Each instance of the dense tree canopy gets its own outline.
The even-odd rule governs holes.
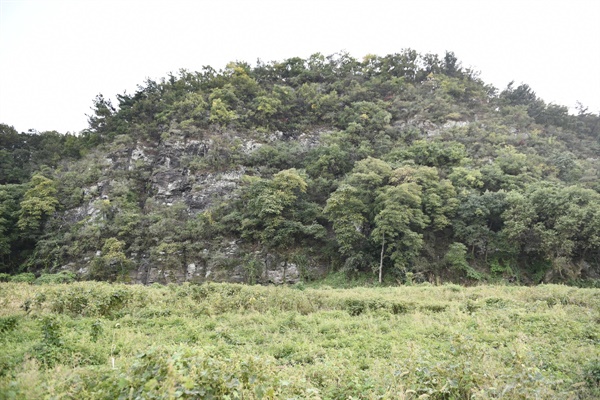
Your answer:
[[[115,104],[100,94],[94,100],[88,129],[77,136],[46,132],[19,133],[7,125],[0,125],[0,272],[52,270],[70,264],[87,268],[88,276],[100,279],[127,279],[128,273],[156,267],[164,274],[185,274],[189,265],[230,269],[242,263],[251,281],[272,264],[323,265],[356,273],[380,272],[384,278],[445,279],[463,280],[506,279],[533,282],[600,277],[600,118],[579,104],[578,115],[570,115],[566,107],[543,102],[527,84],[510,84],[502,91],[484,83],[473,70],[466,69],[452,52],[441,56],[405,50],[385,56],[369,55],[360,61],[345,53],[295,58],[274,62],[232,62],[219,71],[207,66],[200,73],[182,70],[159,81],[147,80],[132,94],[118,94]]]

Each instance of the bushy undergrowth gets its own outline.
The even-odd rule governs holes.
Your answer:
[[[142,398],[147,399],[191,398],[298,399],[448,399],[597,398],[599,393],[600,327],[600,290],[586,289],[552,285],[535,287],[487,286],[467,288],[455,285],[336,289],[328,287],[271,287],[218,284],[142,287],[89,282],[37,285],[9,282],[0,285],[0,398],[28,399],[45,398],[88,399]]]

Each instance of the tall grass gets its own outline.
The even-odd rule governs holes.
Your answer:
[[[43,398],[89,399],[144,398],[236,398],[359,399],[593,398],[600,397],[600,290],[551,285],[534,287],[488,286],[466,288],[454,285],[338,289],[302,287],[272,287],[219,284],[144,287],[88,282],[65,284],[34,285],[0,282],[0,398],[30,399]]]

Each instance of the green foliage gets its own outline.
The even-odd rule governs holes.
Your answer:
[[[90,334],[90,338],[92,342],[97,342],[103,333],[104,331],[102,321],[98,320],[96,320],[91,326]]]
[[[407,166],[395,169],[391,181],[396,184],[411,183],[415,183],[421,190],[420,194],[423,213],[427,214],[429,226],[435,230],[441,230],[449,225],[458,205],[457,193],[451,181],[444,179],[440,179],[440,173],[438,169],[431,167],[419,167],[415,168]]]
[[[360,194],[359,190],[349,185],[341,185],[331,196],[324,211],[332,222],[333,228],[336,233],[342,254],[351,255],[352,251],[358,249],[361,243],[365,241],[365,236],[362,231],[366,220],[363,214],[366,212],[366,206],[360,199]]]
[[[69,284],[31,286],[14,283],[0,283],[0,303],[5,305],[0,323],[0,340],[4,349],[0,354],[0,393],[17,398],[43,398],[49,396],[84,398],[142,397],[147,398],[295,398],[417,398],[426,394],[433,398],[499,397],[515,399],[536,397],[547,398],[596,398],[597,390],[598,328],[596,322],[598,303],[597,289],[579,289],[558,285],[542,285],[538,287],[429,285],[345,289],[274,287],[221,284],[153,286],[114,285],[98,282],[80,282]],[[80,314],[54,305],[98,304],[118,293],[127,300],[108,316],[87,311]],[[18,306],[32,298],[30,313],[24,315]]]
[[[56,363],[60,361],[63,352],[64,344],[62,338],[60,322],[55,316],[45,316],[40,321],[42,336],[42,340],[33,349],[34,354],[42,366],[52,368]]]
[[[13,315],[13,316],[0,317],[0,335],[4,336],[5,335],[10,332],[16,329],[19,319],[18,317]]]
[[[457,238],[470,247],[471,258],[475,258],[477,254],[481,255],[486,261],[490,255],[499,253],[502,255],[503,246],[502,239],[500,232],[503,227],[504,221],[502,216],[508,205],[506,201],[506,193],[502,191],[496,192],[487,191],[482,194],[473,191],[471,192],[465,192],[461,198],[461,202],[457,210],[455,219],[453,222],[453,228]]]
[[[381,210],[374,218],[375,229],[372,230],[371,239],[384,246],[386,236],[388,241],[387,251],[397,270],[404,271],[410,268],[413,261],[419,253],[423,243],[422,236],[419,231],[425,227],[428,221],[421,209],[420,187],[414,183],[403,183],[397,186],[387,187],[381,192],[376,200]]]
[[[50,284],[67,283],[71,283],[76,280],[76,276],[73,272],[67,271],[62,271],[55,274],[43,274],[35,280],[34,284]]]
[[[173,397],[190,399],[195,398],[217,399],[222,398],[260,398],[273,396],[274,390],[265,374],[266,369],[259,358],[242,360],[223,359],[217,355],[212,357],[203,353],[186,349],[170,352],[155,348],[150,348],[136,356],[136,360],[127,371],[122,373],[117,379],[111,379],[95,387],[85,388],[96,390],[102,388],[105,394],[115,398],[122,396],[131,396],[153,398],[162,398]]]
[[[11,282],[33,283],[36,279],[35,275],[32,273],[26,272],[28,273],[23,273],[12,276],[10,279]]]
[[[51,288],[48,295],[44,292],[35,298],[26,300],[28,310],[40,310],[47,306],[53,312],[59,314],[65,314],[75,317],[92,317],[97,316],[107,318],[111,318],[120,313],[123,308],[128,304],[132,296],[131,292],[123,289],[105,290],[97,288],[91,288],[87,290],[80,286],[58,286],[57,289]]]
[[[206,120],[209,113],[208,105],[202,93],[191,92],[185,95],[183,99],[174,103],[170,112],[170,116],[174,119],[180,122],[183,128],[188,128],[192,126],[202,127],[202,126],[206,125]]]
[[[464,244],[455,242],[450,245],[446,253],[445,258],[445,262],[453,269],[457,271],[462,272],[466,274],[467,278],[477,280],[477,281],[482,280],[483,276],[477,271],[471,267],[467,261],[466,257],[467,253],[467,248]]]
[[[212,100],[210,111],[209,121],[215,123],[226,126],[236,119],[237,119],[237,115],[234,111],[229,109],[226,104],[222,99],[218,98]]]
[[[505,226],[503,232],[511,243],[537,258],[550,261],[553,265],[555,275],[560,277],[569,276],[573,278],[578,274],[573,260],[596,248],[600,240],[600,207],[600,195],[596,192],[578,187],[532,186],[525,194],[513,193],[509,198],[510,206],[503,215]]]
[[[57,191],[55,187],[54,181],[40,174],[37,174],[32,177],[30,184],[30,189],[26,191],[20,204],[19,218],[17,224],[18,228],[22,231],[29,237],[34,237],[39,234],[43,226],[44,221],[55,211],[59,203],[56,197]]]
[[[256,284],[259,277],[263,272],[263,265],[260,259],[254,255],[247,255],[243,261],[243,266],[245,271],[247,275],[248,283],[251,284]]]
[[[353,102],[351,106],[346,108],[340,117],[340,124],[342,128],[344,128],[353,123],[356,129],[361,131],[364,130],[369,135],[373,135],[373,133],[384,129],[390,123],[392,115],[385,110],[385,103],[376,103],[364,101]]]
[[[330,145],[324,146],[320,146],[314,149],[307,154],[306,172],[313,178],[320,177],[327,179],[338,179],[348,172],[352,169],[352,163],[349,152],[343,148],[341,143],[333,143]]]
[[[241,227],[241,233],[242,237],[256,242],[267,253],[275,251],[287,262],[304,241],[312,239],[318,239],[324,236],[324,228],[316,221],[317,213],[308,203],[306,197],[307,184],[305,178],[295,168],[278,172],[271,180],[248,178],[246,187],[242,196],[245,206]]]
[[[302,167],[301,160],[305,157],[306,149],[301,146],[296,142],[292,141],[288,142],[283,142],[278,142],[272,145],[267,144],[262,146],[256,150],[248,157],[247,162],[249,166],[262,168],[267,172],[273,171],[276,173],[282,170]]]
[[[79,159],[84,151],[83,138],[69,134],[60,134],[54,131],[40,133],[32,130],[26,133],[19,133],[11,126],[0,124],[0,185],[13,184],[22,184],[28,182],[33,174],[45,166],[56,168],[61,160],[74,160]]]
[[[456,270],[443,261],[450,243],[464,243],[470,264],[496,278],[523,282],[587,280],[598,275],[600,245],[594,193],[599,193],[599,117],[580,104],[576,116],[560,105],[546,104],[526,83],[499,90],[480,80],[477,72],[464,67],[454,53],[423,54],[409,49],[383,56],[369,54],[359,61],[346,53],[256,63],[232,62],[219,71],[209,66],[198,72],[182,70],[155,81],[147,78],[133,93],[117,95],[115,104],[100,94],[93,100],[88,129],[77,136],[48,132],[19,133],[9,126],[0,123],[0,273],[55,271],[62,267],[76,265],[94,279],[150,281],[227,279],[230,269],[241,267],[248,281],[261,281],[269,263],[283,267],[301,257],[311,270],[371,273],[380,266],[389,281],[406,281],[406,272],[413,273],[414,283],[457,278]],[[197,266],[194,273],[186,273],[189,265]],[[240,184],[239,175],[252,177]]]
[[[91,132],[98,134],[98,139],[102,139],[106,136],[110,137],[114,136],[116,132],[112,131],[115,129],[114,119],[110,118],[117,112],[110,99],[105,99],[103,95],[99,93],[93,101],[94,108],[93,106],[94,115],[88,116],[88,120]],[[91,140],[96,140],[95,138]]]
[[[20,232],[17,226],[17,222],[19,218],[20,203],[22,199],[24,191],[24,185],[0,185],[0,255],[3,267],[7,268],[11,264],[10,256],[16,253],[14,247],[20,243]]]
[[[406,149],[393,150],[388,154],[387,158],[392,161],[414,160],[416,164],[435,167],[442,167],[446,168],[459,165],[467,156],[465,146],[460,143],[450,141],[448,142],[419,140],[414,142]]]
[[[588,363],[585,367],[585,376],[586,382],[596,393],[600,393],[600,360],[596,359]]]
[[[90,277],[94,279],[105,279],[112,280],[125,277],[131,264],[124,252],[125,243],[113,237],[105,240],[100,256],[95,258],[92,264],[92,268],[90,272]]]

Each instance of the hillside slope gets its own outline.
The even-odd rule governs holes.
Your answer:
[[[231,63],[220,72],[208,67],[200,72],[181,71],[158,82],[146,81],[134,95],[120,94],[116,106],[101,96],[96,97],[89,129],[80,136],[62,137],[56,133],[20,134],[2,125],[0,208],[0,258],[4,272],[73,270],[88,278],[151,283],[177,281],[292,282],[340,269],[353,273],[374,273],[390,280],[453,280],[462,282],[505,280],[529,283],[597,278],[600,272],[600,118],[581,107],[578,115],[569,115],[566,107],[545,103],[526,85],[510,85],[501,92],[480,80],[475,72],[463,68],[451,52],[442,57],[406,50],[398,54],[365,57],[362,61],[340,54],[257,64]]]

